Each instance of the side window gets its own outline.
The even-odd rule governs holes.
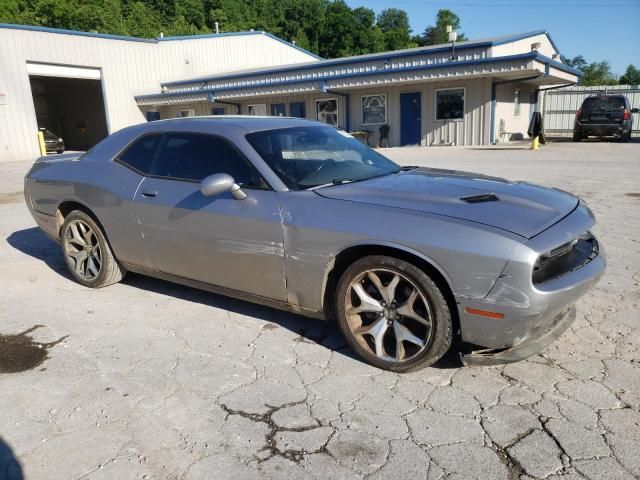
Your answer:
[[[144,174],[149,174],[158,145],[162,137],[161,134],[145,135],[136,141],[123,153],[118,158],[118,160],[138,171]]]
[[[243,186],[264,187],[266,186],[257,172],[232,146],[229,142],[221,138],[204,134],[178,133],[166,134],[152,169],[151,175],[179,179],[199,181],[210,175],[217,173],[226,173],[234,177],[237,183]]]

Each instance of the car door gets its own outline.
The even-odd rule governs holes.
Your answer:
[[[162,140],[149,176],[143,180],[136,194],[135,202],[138,222],[153,267],[162,272],[277,300],[285,300],[283,233],[278,200],[275,192],[270,189],[255,169],[233,144],[219,136],[197,133],[166,133]],[[237,200],[228,192],[209,197],[200,193],[200,180],[215,173],[229,173],[249,196],[243,200]]]

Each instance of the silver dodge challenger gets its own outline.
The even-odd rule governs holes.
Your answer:
[[[198,117],[152,122],[123,129],[103,140],[87,153],[38,158],[25,179],[25,200],[38,225],[61,245],[70,272],[81,285],[98,288],[120,281],[128,270],[313,317],[335,320],[350,346],[363,360],[383,369],[404,372],[428,366],[439,360],[454,344],[466,365],[485,365],[518,361],[542,350],[562,334],[575,319],[574,303],[596,283],[606,267],[603,248],[589,231],[596,220],[584,202],[560,190],[459,171],[399,166],[336,127],[302,119],[234,116],[230,117]]]

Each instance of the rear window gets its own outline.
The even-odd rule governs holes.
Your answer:
[[[583,104],[582,109],[585,111],[617,111],[625,109],[625,102],[624,97],[600,96],[602,97],[591,97],[586,99]]]

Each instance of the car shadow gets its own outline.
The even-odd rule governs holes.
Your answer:
[[[0,478],[3,480],[23,480],[24,478],[21,465],[19,461],[15,456],[9,445],[0,436]]]
[[[181,300],[227,310],[236,314],[248,316],[268,322],[273,326],[264,328],[274,328],[281,327],[299,335],[294,341],[315,343],[355,360],[362,362],[347,345],[335,323],[310,318],[289,312],[221,295],[142,275],[129,273],[121,283],[131,287],[172,297]],[[36,227],[14,232],[7,237],[7,242],[18,251],[44,262],[47,266],[62,276],[73,282],[73,278],[68,270],[60,246]],[[448,369],[462,367],[455,345],[433,368]]]

